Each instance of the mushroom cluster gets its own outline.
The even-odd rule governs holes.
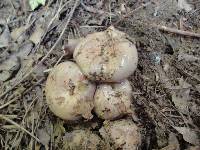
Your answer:
[[[102,129],[108,130],[109,136],[116,149],[120,148],[125,149],[136,149],[140,142],[140,134],[134,122],[129,120],[124,120],[119,122],[115,119],[123,118],[122,117],[133,113],[132,102],[132,88],[130,83],[127,78],[135,71],[138,61],[138,57],[137,50],[133,42],[129,40],[127,34],[118,30],[112,26],[104,31],[90,34],[83,38],[78,42],[74,42],[70,49],[73,54],[74,62],[68,61],[61,63],[53,68],[48,77],[45,90],[47,103],[51,111],[57,116],[65,120],[71,121],[78,120],[82,118],[89,120],[93,117],[92,113],[92,109],[99,118],[110,121],[109,128],[105,127]],[[138,140],[130,141],[129,137],[137,138]],[[118,139],[119,134],[122,134],[122,139]]]

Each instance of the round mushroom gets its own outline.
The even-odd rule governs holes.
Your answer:
[[[99,117],[103,119],[110,120],[115,119],[127,114],[131,114],[133,112],[131,109],[131,108],[132,88],[128,80],[124,80],[124,81],[120,83],[110,84],[101,84],[97,86],[97,89],[94,96],[94,110],[95,112],[98,116]]]
[[[107,144],[97,135],[91,132],[90,130],[79,129],[71,132],[66,133],[63,139],[64,146],[63,149],[67,149],[67,150],[71,149],[76,150],[85,149],[89,150],[104,149],[110,149],[108,142]]]
[[[82,71],[90,80],[104,82],[117,82],[122,80],[126,78],[132,74],[135,70],[137,66],[138,61],[138,57],[137,50],[134,44],[128,39],[128,35],[118,30],[111,26],[106,30],[102,32],[98,32],[87,35],[84,39],[82,39],[76,47],[73,56],[76,62],[80,67]]]
[[[122,119],[124,120],[119,120],[111,122],[107,122],[107,121],[104,122],[104,126],[100,129],[100,133],[105,140],[110,142],[110,144],[114,146],[114,149],[132,150],[137,150],[141,143],[141,135],[138,129],[138,128],[134,122],[130,120],[128,120]]]
[[[46,90],[46,97],[47,103],[51,111],[57,116],[65,120],[76,120],[82,117],[86,119],[91,119],[92,117],[91,110],[92,110],[94,106],[94,102],[93,98],[96,87],[96,86],[86,79],[84,75],[82,73],[79,68],[75,63],[70,61],[66,61],[58,65],[54,68],[52,70],[47,78],[46,87],[45,92]]]

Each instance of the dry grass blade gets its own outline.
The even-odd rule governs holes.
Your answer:
[[[33,138],[40,143],[41,143],[39,139],[30,132],[15,122],[4,115],[0,114],[0,119],[6,120],[8,122],[20,129],[28,134]]]
[[[187,36],[195,37],[200,38],[200,34],[188,31],[185,31],[181,30],[168,27],[164,26],[156,25],[152,25],[155,27],[159,29],[160,30],[162,30],[168,32],[177,34]]]
[[[70,21],[72,17],[77,6],[78,6],[79,0],[76,0],[74,5],[71,11],[67,21],[59,37],[55,43],[49,51],[36,66],[31,69],[30,72],[29,72],[20,80],[10,88],[8,89],[0,95],[0,99],[1,98],[6,95],[6,94],[12,90],[24,80],[30,75],[31,75],[32,72],[37,69],[39,65],[43,63],[55,48],[60,41],[66,29],[67,28]]]
[[[2,109],[6,107],[17,100],[17,98],[15,98],[11,100],[4,104],[0,106],[0,109]]]
[[[16,97],[11,100],[0,106],[0,109],[2,109],[6,107],[17,100],[18,100],[19,97]],[[25,90],[24,94],[29,92],[34,86],[39,84],[40,83],[45,79],[43,78],[39,80],[36,84],[29,88],[30,89]]]

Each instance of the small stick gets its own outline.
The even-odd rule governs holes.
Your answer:
[[[0,114],[0,119],[6,120],[8,122],[17,127],[28,134],[32,137],[38,142],[41,143],[40,139],[39,139],[30,132],[23,127],[18,124],[4,115]]]
[[[18,100],[19,97],[15,97],[15,98],[11,100],[0,106],[0,109],[2,109],[6,107],[17,100]],[[24,91],[24,94],[29,92],[34,86],[39,84],[40,83],[45,79],[43,78],[41,79],[37,82],[37,83],[32,86],[26,91],[24,89],[23,93]]]
[[[168,27],[159,25],[153,25],[153,27],[155,27],[159,29],[159,30],[163,30],[164,31],[173,33],[182,35],[187,36],[195,37],[200,38],[200,34],[188,31],[185,31],[181,30]]]
[[[6,107],[17,100],[17,98],[15,98],[11,100],[4,104],[0,106],[0,109],[2,109]]]
[[[29,111],[30,111],[33,104],[33,102],[34,104],[37,99],[38,99],[37,95],[29,105],[23,117],[22,122],[23,124],[24,122],[24,121]]]
[[[54,66],[54,67],[58,65],[62,59],[66,54],[65,51],[58,60]]]
[[[193,75],[182,68],[176,65],[172,65],[182,73],[185,75],[186,75],[194,79],[198,82],[200,83],[200,78],[197,76]]]
[[[97,26],[93,25],[91,26],[87,25],[78,26],[81,28],[106,28],[106,26],[99,26],[95,25]]]

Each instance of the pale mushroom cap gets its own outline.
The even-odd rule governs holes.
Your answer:
[[[111,120],[122,116],[124,116],[123,115],[132,113],[131,108],[132,90],[132,88],[128,80],[124,80],[124,81],[120,83],[110,84],[101,84],[97,86],[97,89],[95,93],[94,100],[94,110],[95,112],[100,118],[108,120],[107,119]]]
[[[138,57],[137,50],[135,46],[132,42],[127,39],[127,35],[124,33],[115,29],[115,28],[111,26],[108,29],[103,32],[98,32],[91,34],[87,35],[76,47],[73,55],[75,60],[80,67],[84,74],[91,80],[105,82],[117,82],[126,78],[132,74],[135,70],[137,66],[138,61]]]
[[[108,147],[103,140],[97,135],[88,130],[80,129],[79,130],[75,130],[71,132],[66,133],[63,139],[63,143],[65,144],[65,147],[67,150],[72,149],[80,149],[97,150],[98,148],[105,149],[105,150],[109,148],[109,144]]]
[[[58,65],[52,70],[47,79],[46,86],[46,94],[47,104],[48,104],[51,111],[57,116],[63,119],[68,120],[76,120],[82,117],[89,119],[92,117],[91,110],[92,110],[94,106],[94,102],[93,98],[95,90],[95,85],[88,81],[82,73],[79,68],[75,63],[68,61],[62,63]]]
[[[122,119],[124,120],[120,120],[111,122],[107,122],[105,123],[103,128],[100,129],[100,133],[103,137],[105,140],[109,141],[114,145],[115,149],[120,149],[118,148],[125,150],[137,150],[139,145],[141,144],[141,135],[139,131],[137,125],[136,127],[135,123],[130,120],[128,120]]]

